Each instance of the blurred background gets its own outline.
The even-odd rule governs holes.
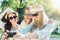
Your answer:
[[[51,37],[52,38],[60,38],[60,0],[0,0],[0,14],[2,12],[9,7],[13,8],[13,10],[17,11],[19,14],[19,20],[18,24],[20,24],[23,19],[24,8],[27,6],[34,4],[32,3],[37,3],[42,4],[45,9],[46,14],[50,17],[48,18],[52,18],[55,19],[56,23],[55,27],[56,25],[57,28],[52,32]],[[4,23],[6,21],[4,17],[3,16],[2,20]],[[2,29],[0,29],[0,37],[2,33]]]

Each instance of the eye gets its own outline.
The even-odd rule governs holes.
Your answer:
[[[14,17],[9,17],[10,20],[14,19],[12,18]]]
[[[13,18],[16,18],[18,16],[13,16]]]

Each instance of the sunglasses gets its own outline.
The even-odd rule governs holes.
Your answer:
[[[24,14],[24,16],[31,16],[31,14]]]
[[[38,13],[34,13],[36,14],[30,14],[33,16],[38,16]]]
[[[17,16],[12,16],[14,17],[9,17],[10,21],[11,20],[14,18],[15,20]]]

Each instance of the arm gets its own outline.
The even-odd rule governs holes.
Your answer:
[[[6,13],[14,9],[8,8],[0,14],[0,21]]]
[[[8,8],[0,14],[0,28],[4,30],[4,26],[6,24],[1,21],[1,20],[6,13],[11,10],[13,9],[10,8]]]
[[[39,31],[41,30],[36,30],[32,33],[28,35],[25,36],[25,38],[36,38],[45,39],[45,38],[50,36],[52,31],[53,31],[55,27],[54,28],[55,24],[54,26],[55,22],[51,22],[50,24],[49,22],[47,26],[46,24],[46,26],[43,30]]]
[[[8,10],[10,8],[8,8],[0,14],[0,20],[1,20]]]
[[[40,31],[38,30],[33,31],[38,35],[38,38],[43,39],[47,38],[45,37],[50,37],[50,36],[52,32],[56,27],[55,26],[55,21],[53,21],[53,22],[49,20],[51,22],[48,22],[48,23],[43,30]]]

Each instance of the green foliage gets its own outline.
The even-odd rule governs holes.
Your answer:
[[[23,18],[23,14],[19,14],[19,19],[18,24],[20,24],[24,17]]]
[[[0,27],[0,38],[1,38],[3,31]]]
[[[4,0],[2,3],[2,9],[5,10],[10,4],[9,3],[11,2]]]
[[[5,16],[5,14],[1,20],[4,22],[6,22]]]
[[[55,34],[60,35],[60,33],[58,31],[59,28],[57,28],[52,32],[52,36],[53,34],[57,35]]]
[[[27,2],[21,3],[20,4],[20,0],[7,0],[9,1],[4,0],[2,3],[2,9],[4,10],[9,7],[13,8],[16,12],[17,8],[24,8],[26,6]]]
[[[2,3],[2,9],[4,10],[9,7],[13,8],[15,11],[19,5],[19,4],[18,0],[7,0],[9,1],[4,0]]]

